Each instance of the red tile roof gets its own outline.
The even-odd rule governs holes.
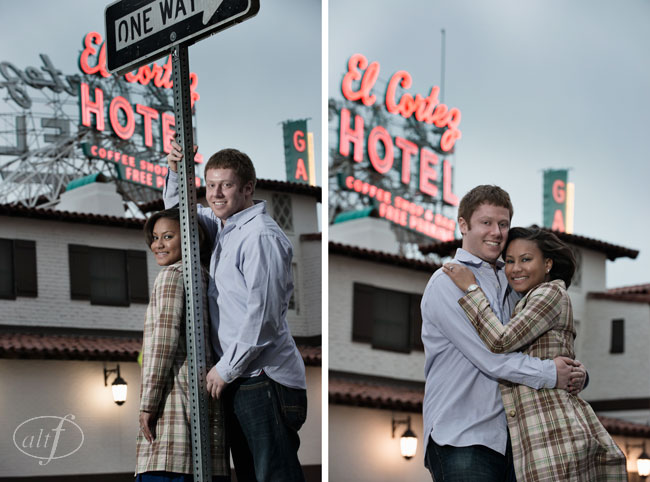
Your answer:
[[[323,233],[320,232],[316,233],[309,233],[301,234],[300,236],[300,240],[303,241],[321,241],[322,239],[322,234]]]
[[[335,242],[329,242],[329,253],[332,254],[346,256],[364,260],[373,261],[392,265],[432,273],[441,267],[437,264],[393,254],[352,246]]]
[[[374,381],[363,381],[338,378],[330,374],[329,381],[329,399],[331,403],[364,407],[415,412],[421,412],[424,393],[424,385],[420,388],[397,384],[393,385]]]
[[[623,420],[599,415],[600,421],[610,434],[614,435],[618,435],[642,437],[650,437],[650,426],[631,422]]]
[[[573,234],[569,234],[556,231],[553,231],[560,239],[569,244],[586,248],[605,254],[609,260],[614,260],[620,257],[626,257],[634,259],[638,256],[639,251],[590,238]],[[450,241],[420,246],[420,251],[424,254],[434,253],[443,256],[452,256],[457,248],[461,247],[462,240],[459,239]]]
[[[261,179],[257,179],[256,185],[256,189],[268,190],[278,192],[299,194],[314,197],[317,202],[322,202],[322,188],[319,186],[311,186],[307,184],[283,181]],[[164,209],[164,204],[162,198],[138,206],[144,212],[158,211]],[[205,186],[202,186],[197,189],[197,199],[204,198],[206,194]]]
[[[622,301],[646,303],[650,303],[650,284],[640,284],[629,286],[609,289],[604,292],[592,292],[588,293],[588,297],[592,299],[606,299],[616,301]]]
[[[298,348],[302,356],[304,363],[309,366],[322,366],[322,348],[319,346],[314,346],[298,345]]]
[[[0,358],[41,359],[86,360],[105,360],[136,361],[142,346],[142,340],[140,336],[128,337],[113,337],[86,335],[66,335],[23,333],[1,333],[0,338]]]
[[[329,399],[330,403],[380,409],[421,413],[422,409],[424,393],[424,383],[421,388],[414,387],[412,382],[406,385],[396,379],[394,383],[385,381],[378,381],[371,377],[366,381],[359,379],[362,375],[355,375],[349,380],[343,375],[329,375]],[[598,415],[602,424],[611,435],[620,435],[650,438],[650,426]]]
[[[145,219],[140,219],[93,214],[51,210],[53,209],[30,208],[20,205],[0,204],[0,216],[21,217],[86,224],[100,225],[122,227],[131,229],[142,230],[144,225]]]
[[[21,333],[0,333],[0,358],[25,359],[93,360],[136,361],[142,346],[142,339],[140,335],[130,337],[118,336],[51,334]],[[298,346],[305,364],[315,366],[321,366],[321,347],[305,346]]]

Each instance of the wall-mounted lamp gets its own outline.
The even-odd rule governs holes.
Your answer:
[[[407,429],[400,438],[400,443],[401,455],[408,460],[415,456],[417,449],[417,436],[411,429],[411,417],[409,416],[403,420],[396,420],[393,415],[392,420],[392,437],[395,438],[395,431],[397,426],[403,424],[407,425]]]
[[[644,480],[650,473],[650,457],[646,451],[645,441],[641,444],[637,444],[635,445],[626,443],[626,454],[629,458],[630,448],[642,448],[642,452],[637,458],[637,465],[638,475]]]
[[[109,374],[114,373],[117,375],[111,386],[114,400],[117,405],[122,405],[126,401],[127,395],[127,384],[125,380],[120,376],[120,370],[119,363],[115,369],[108,369],[104,368],[104,372],[105,386],[108,386],[108,382],[107,384]]]

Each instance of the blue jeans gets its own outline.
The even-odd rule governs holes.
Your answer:
[[[485,446],[477,445],[467,447],[439,446],[430,438],[426,451],[426,464],[430,471],[434,482],[516,482],[510,440],[508,436],[506,454],[503,455]]]
[[[305,480],[297,454],[300,443],[298,431],[306,419],[306,390],[290,388],[277,383],[263,373],[255,377],[235,379],[224,392],[224,402],[226,427],[238,482],[301,482]]]

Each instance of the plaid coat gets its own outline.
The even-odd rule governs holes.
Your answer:
[[[500,387],[511,439],[516,476],[519,482],[545,481],[554,482],[582,481],[586,482],[609,481],[626,481],[626,458],[607,432],[588,403],[564,390],[556,389],[536,390],[523,385],[502,381]],[[464,295],[459,302],[481,338],[492,352],[499,353],[518,351],[543,359],[551,359],[560,355],[575,358],[573,342],[576,334],[573,322],[572,307],[563,281],[555,280],[537,286],[522,298],[515,307],[510,321],[504,326],[493,313],[483,292],[479,289]]]
[[[157,414],[154,443],[149,444],[140,430],[137,439],[137,459],[136,474],[153,471],[164,471],[189,474],[193,472],[191,449],[188,365],[186,353],[184,280],[182,261],[162,268],[156,279],[144,323],[140,410]],[[212,475],[228,475],[230,469],[221,402],[210,398],[210,430],[212,437]],[[214,365],[212,354],[209,348],[206,353],[208,368]],[[204,326],[205,337],[209,336],[209,318],[205,315]],[[204,292],[204,313],[207,313],[207,299]]]

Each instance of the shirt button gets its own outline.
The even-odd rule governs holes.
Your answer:
[[[511,417],[515,417],[516,413],[517,412],[513,409],[508,412],[508,415]]]

